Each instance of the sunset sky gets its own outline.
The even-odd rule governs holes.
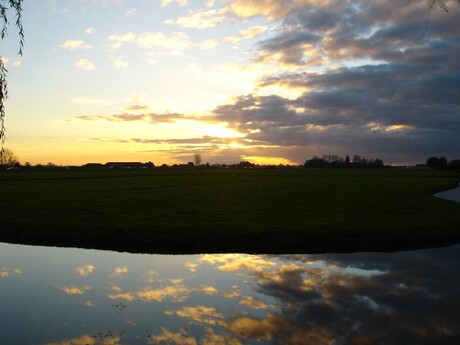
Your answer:
[[[9,98],[6,103],[6,147],[12,149],[22,163],[83,164],[89,162],[126,161],[152,161],[157,165],[192,161],[195,153],[201,154],[205,163],[234,163],[244,159],[255,163],[300,164],[314,155],[335,154],[342,156],[356,154],[369,158],[381,158],[386,163],[420,163],[433,154],[460,159],[460,7],[456,1],[450,1],[449,14],[435,7],[426,26],[426,11],[431,1],[263,0],[24,0],[23,18],[25,33],[24,55],[20,58],[17,30],[11,25],[0,50],[8,68]]]

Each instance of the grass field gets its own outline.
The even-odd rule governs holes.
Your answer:
[[[452,172],[429,170],[354,170],[350,169],[236,170],[166,170],[96,171],[44,171],[0,171],[0,191],[2,198],[0,213],[0,241],[109,249],[157,253],[246,252],[280,253],[373,250],[394,250],[434,246],[460,242],[460,204],[433,197],[434,192],[455,187],[460,175]]]

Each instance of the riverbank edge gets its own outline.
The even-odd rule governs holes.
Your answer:
[[[15,231],[16,235],[10,233],[0,235],[0,242],[15,244],[104,250],[133,253],[178,255],[185,254],[245,253],[250,254],[313,254],[336,253],[373,252],[391,252],[422,249],[441,247],[460,244],[460,231],[448,230],[440,227],[433,229],[414,229],[397,234],[389,232],[358,233],[338,235],[331,237],[316,235],[307,235],[301,238],[278,233],[263,237],[259,236],[248,236],[244,238],[223,239],[213,238],[206,240],[187,240],[186,236],[181,239],[159,239],[152,241],[137,240],[130,238],[128,233],[117,232],[104,237],[94,238],[90,240],[73,236],[48,237],[38,233],[34,235]]]

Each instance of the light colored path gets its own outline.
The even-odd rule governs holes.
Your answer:
[[[451,190],[445,191],[438,193],[434,194],[434,196],[453,201],[460,202],[460,183],[459,186],[456,188]]]

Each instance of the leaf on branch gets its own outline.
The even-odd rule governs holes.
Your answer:
[[[438,0],[438,3],[441,8],[446,12],[448,12],[448,7],[444,0]],[[460,3],[460,0],[459,1]]]

